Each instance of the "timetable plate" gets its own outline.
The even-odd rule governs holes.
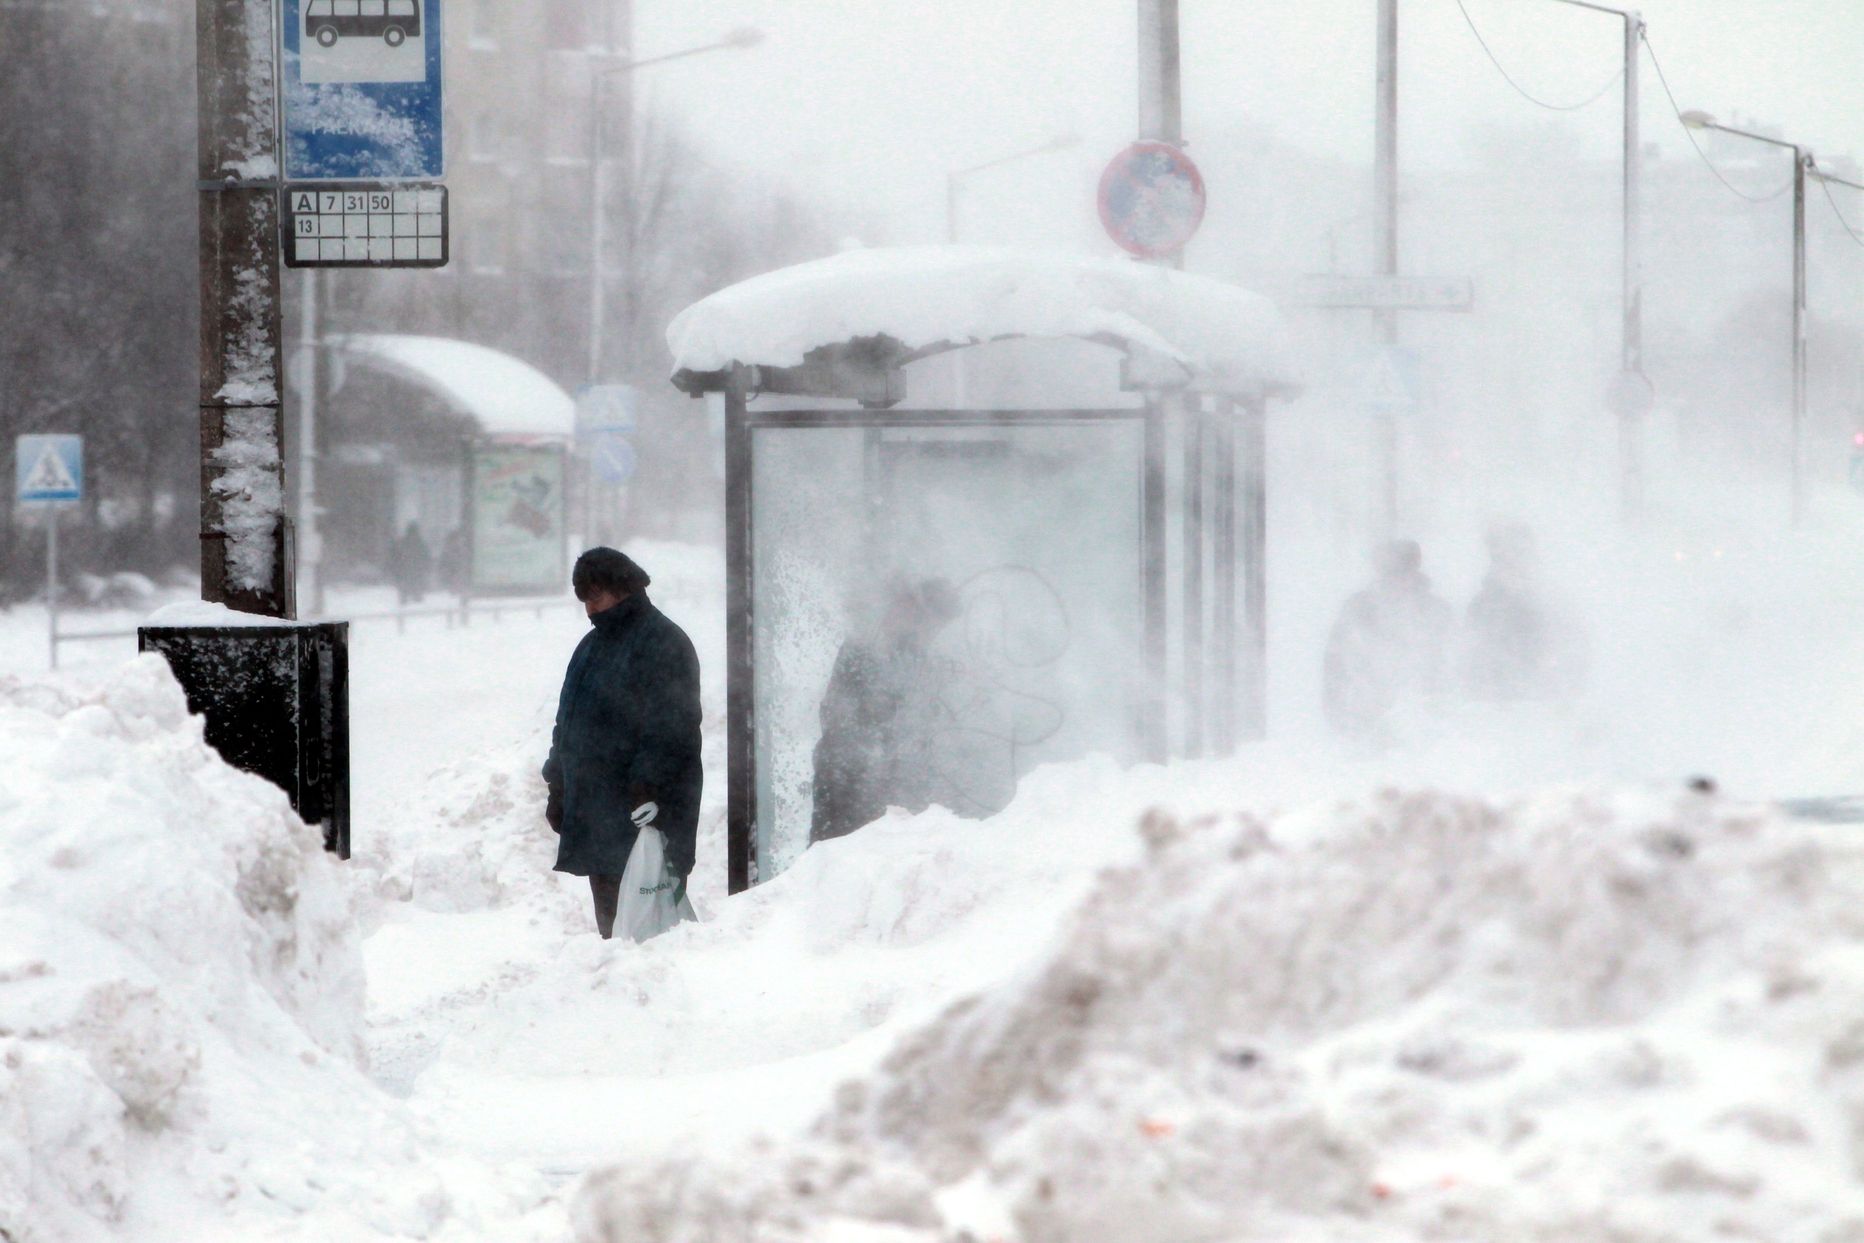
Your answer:
[[[287,267],[441,267],[447,263],[449,251],[448,198],[445,186],[439,184],[325,183],[287,186],[282,193],[282,244]]]

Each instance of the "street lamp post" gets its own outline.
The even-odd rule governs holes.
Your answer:
[[[603,156],[605,143],[606,83],[612,77],[631,73],[638,69],[719,50],[748,48],[763,42],[764,32],[751,26],[735,30],[712,42],[683,50],[595,69],[591,88],[590,203],[590,308],[586,378],[592,384],[601,381],[606,309],[606,291],[603,266],[606,248],[604,231],[605,163]],[[631,218],[631,158],[619,161],[625,200]]]
[[[1804,491],[1801,460],[1807,397],[1806,175],[1814,165],[1812,153],[1801,145],[1758,133],[1723,125],[1704,112],[1693,110],[1682,113],[1680,120],[1691,129],[1714,130],[1792,151],[1794,166],[1793,197],[1793,396],[1790,439],[1790,509],[1792,526],[1799,527],[1804,515]]]
[[[1564,4],[1616,16],[1623,22],[1622,255],[1622,304],[1621,371],[1612,393],[1619,422],[1621,466],[1621,510],[1628,521],[1641,509],[1643,475],[1637,421],[1651,401],[1651,391],[1642,363],[1642,282],[1640,220],[1641,182],[1639,93],[1640,46],[1646,27],[1641,14],[1588,0],[1556,0]]]

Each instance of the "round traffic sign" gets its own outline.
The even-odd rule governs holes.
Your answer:
[[[1179,147],[1160,141],[1140,141],[1124,149],[1109,163],[1099,182],[1098,205],[1103,225],[1114,242],[1133,254],[1149,258],[1172,254],[1183,248],[1199,227],[1207,205],[1202,174]]]

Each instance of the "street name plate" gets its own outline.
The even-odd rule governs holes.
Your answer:
[[[446,187],[436,184],[339,183],[288,186],[283,193],[282,242],[286,265],[293,267],[443,267],[449,258],[448,200]]]

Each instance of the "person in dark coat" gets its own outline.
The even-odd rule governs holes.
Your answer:
[[[1415,541],[1398,539],[1379,551],[1375,581],[1346,600],[1329,636],[1323,667],[1324,710],[1329,724],[1339,734],[1364,738],[1379,735],[1394,708],[1404,703],[1438,696],[1447,689],[1449,648],[1454,626],[1454,611],[1433,590],[1423,570],[1421,549]]]
[[[815,749],[811,843],[843,836],[867,824],[895,805],[919,812],[936,800],[931,749],[942,710],[938,681],[927,653],[937,634],[959,614],[958,593],[943,579],[893,583],[877,637],[848,639],[840,649],[820,707],[821,735]]]
[[[432,572],[432,557],[420,530],[419,523],[411,520],[400,538],[391,546],[391,574],[397,587],[398,599],[402,605],[423,600]]]
[[[571,583],[593,627],[572,654],[562,688],[550,753],[542,771],[549,793],[545,816],[560,838],[555,870],[589,877],[599,934],[611,938],[617,912],[621,878],[641,827],[663,831],[669,865],[683,882],[694,866],[696,829],[702,783],[699,665],[694,647],[684,632],[653,605],[645,592],[651,578],[623,552],[600,546],[583,553],[575,563]]]

